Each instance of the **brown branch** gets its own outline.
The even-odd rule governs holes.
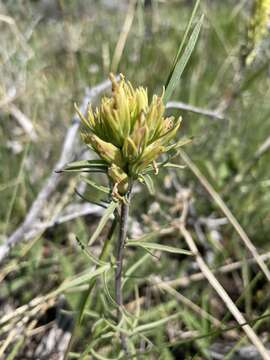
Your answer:
[[[195,113],[206,116],[212,118],[220,120],[224,120],[226,118],[225,117],[221,111],[217,110],[212,110],[199,107],[188,104],[178,101],[171,101],[166,104],[166,108],[169,109],[179,109]]]

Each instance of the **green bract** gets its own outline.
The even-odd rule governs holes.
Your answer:
[[[175,135],[181,121],[180,118],[176,120],[174,117],[164,117],[165,107],[163,103],[163,96],[154,95],[150,104],[148,98],[147,89],[140,87],[134,89],[130,82],[126,81],[122,74],[118,83],[115,78],[111,73],[110,77],[112,84],[112,97],[102,97],[100,106],[93,111],[90,104],[85,116],[76,108],[81,120],[81,133],[83,141],[88,145],[104,160],[108,163],[108,174],[115,184],[120,185],[118,189],[120,193],[125,193],[127,188],[128,178],[137,179],[151,163],[153,163],[158,156],[166,151],[166,146]]]

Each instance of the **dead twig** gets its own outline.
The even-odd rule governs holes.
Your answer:
[[[169,285],[173,287],[188,287],[191,283],[201,281],[205,279],[205,275],[201,272],[197,272],[189,276],[183,276],[177,279],[166,281],[161,281],[161,285],[165,284]],[[215,274],[224,274],[229,273],[242,268],[243,265],[243,261],[238,261],[227,264],[215,269],[211,269],[211,271]],[[261,260],[265,261],[270,259],[270,252],[267,252],[267,253],[260,255]],[[251,258],[247,260],[246,261],[247,264],[257,264],[257,261],[253,258]]]
[[[123,27],[116,45],[115,50],[113,55],[111,68],[113,72],[116,72],[118,68],[127,39],[129,32],[130,32],[134,17],[135,13],[136,5],[136,0],[131,0],[128,7],[126,17],[124,21]]]
[[[16,119],[19,124],[27,134],[28,134],[32,141],[36,141],[38,137],[34,127],[31,120],[16,106],[13,104],[11,104],[8,108],[8,112]]]
[[[194,312],[203,318],[207,319],[209,321],[214,325],[218,327],[222,328],[222,323],[217,319],[206,311],[194,303],[189,299],[177,291],[171,286],[166,282],[162,282],[160,277],[156,276],[154,277],[153,278],[153,285],[161,290],[165,290],[168,293],[172,295],[174,299],[176,299],[183,304],[189,308]]]
[[[86,203],[80,204],[73,204],[69,205],[58,215],[57,215],[47,222],[36,223],[30,231],[25,234],[25,239],[28,240],[36,236],[41,232],[47,229],[66,222],[71,221],[79,217],[93,214],[98,216],[102,214],[102,208],[97,205]]]
[[[5,96],[1,99],[0,100],[0,108],[4,107],[8,105],[13,102],[13,101],[16,97],[17,93],[17,91],[15,87],[11,87],[7,92]]]
[[[246,321],[243,315],[238,309],[228,294],[219,282],[213,273],[209,268],[200,253],[190,233],[186,228],[185,224],[188,211],[188,201],[184,202],[184,207],[180,221],[175,225],[178,229],[180,233],[184,238],[189,248],[194,255],[197,263],[201,271],[210,284],[220,297],[230,312],[245,332],[249,339],[257,349],[261,356],[265,360],[270,360],[270,355],[262,342],[252,328]]]
[[[208,117],[220,120],[225,120],[225,115],[224,117],[223,113],[218,110],[211,110],[199,107],[198,107],[188,104],[178,101],[169,101],[166,105],[166,109],[179,109],[195,113],[202,115],[204,115]]]
[[[231,224],[235,229],[241,239],[256,261],[263,272],[268,281],[270,282],[270,272],[267,266],[263,260],[258,253],[256,248],[253,244],[244,230],[222,199],[219,195],[200,171],[184,151],[181,150],[180,153],[181,157],[194,174],[216,203],[228,219]]]
[[[72,117],[71,125],[68,129],[64,141],[60,157],[51,174],[47,179],[28,212],[23,222],[8,238],[0,247],[0,263],[9,255],[11,248],[23,240],[25,236],[32,228],[38,219],[47,200],[55,189],[60,180],[61,176],[60,174],[55,172],[55,169],[62,168],[65,164],[73,159],[74,155],[74,145],[80,122],[78,115],[77,114]],[[97,96],[104,91],[109,88],[111,84],[109,80],[106,80],[91,89],[87,88],[80,109],[81,113],[85,113],[88,103],[92,101]]]

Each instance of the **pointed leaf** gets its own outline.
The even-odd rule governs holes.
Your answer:
[[[100,234],[110,217],[111,216],[118,205],[118,202],[112,201],[105,211],[101,219],[100,220],[98,225],[95,231],[89,240],[88,245],[89,247],[95,241]]]
[[[81,161],[77,161],[66,164],[63,169],[57,170],[55,171],[58,172],[106,172],[108,167],[107,163],[103,160],[79,160]]]
[[[56,291],[56,293],[60,293],[74,287],[76,287],[90,281],[92,279],[99,275],[103,274],[102,273],[110,268],[110,264],[106,264],[106,265],[101,266],[96,269],[92,271],[88,271],[88,272],[78,276],[70,280],[64,281],[64,283],[60,285],[60,286]]]
[[[170,98],[175,88],[178,83],[192,53],[195,47],[201,28],[203,21],[204,16],[202,15],[200,19],[194,28],[194,29],[189,39],[182,56],[180,54],[180,56],[173,70],[171,77],[167,86],[165,92],[163,100],[165,104]]]
[[[99,185],[93,181],[83,176],[82,175],[81,179],[90,186],[98,190],[99,190],[104,193],[109,194],[110,192],[110,188],[108,187],[104,187],[106,186]]]
[[[145,261],[149,259],[151,255],[148,253],[147,253],[137,261],[128,269],[124,275],[124,278],[122,286],[123,288],[124,286],[129,279],[133,272],[134,273],[144,262]]]
[[[176,65],[178,60],[186,41],[187,37],[189,33],[194,19],[200,2],[200,0],[197,0],[194,7],[190,18],[186,28],[185,31],[183,38],[178,49],[178,51],[174,59],[172,69],[166,83],[166,85],[165,87],[166,89],[171,78]]]
[[[191,251],[186,250],[160,244],[156,243],[152,243],[134,240],[131,240],[127,241],[127,246],[138,246],[143,247],[147,249],[151,249],[163,251],[177,254],[190,255],[188,256],[193,255]]]
[[[148,190],[151,195],[154,195],[155,192],[154,185],[153,181],[150,175],[146,174],[145,175],[141,175],[141,177],[146,186]]]
[[[113,306],[117,308],[118,306],[118,305],[111,295],[109,290],[107,278],[107,272],[104,272],[102,277],[103,281],[104,289],[106,295],[108,299],[111,303]]]
[[[171,150],[176,150],[183,146],[192,142],[193,141],[193,137],[188,137],[190,138],[185,138],[181,139],[175,143],[166,147],[165,151],[167,152]]]
[[[82,250],[86,255],[95,265],[100,266],[104,265],[107,263],[100,260],[93,255],[91,253],[85,244],[76,236],[76,240]]]
[[[182,310],[174,314],[164,317],[159,320],[151,322],[146,324],[140,325],[133,330],[133,334],[135,334],[141,332],[152,330],[154,328],[159,327],[165,323],[171,320],[175,319],[181,315],[182,315],[183,311]]]
[[[129,239],[127,240],[134,241],[141,241],[145,242],[155,238],[157,238],[163,235],[162,231],[166,230],[166,225],[162,226],[157,230],[147,233],[146,233],[139,237],[135,239]]]
[[[97,279],[91,279],[89,283],[88,290],[84,293],[82,295],[79,305],[77,322],[76,322],[79,327],[83,319],[85,309],[86,309],[89,300],[95,285],[95,280]],[[100,261],[104,261],[107,258],[110,247],[110,245],[113,239],[113,235],[116,227],[117,222],[115,218],[114,218],[113,222],[112,222],[110,231],[107,238],[105,240],[103,244],[102,250],[100,255],[99,258]]]

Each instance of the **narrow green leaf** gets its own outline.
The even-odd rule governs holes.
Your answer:
[[[102,277],[103,281],[104,289],[106,295],[108,299],[111,303],[113,306],[117,308],[118,306],[118,305],[111,295],[109,290],[107,278],[107,272],[104,272]]]
[[[165,151],[176,150],[183,146],[192,142],[193,141],[193,137],[188,137],[190,138],[185,138],[181,139],[175,143],[166,147]]]
[[[129,278],[132,274],[133,273],[140,267],[141,267],[144,262],[145,261],[149,259],[151,255],[148,253],[147,253],[136,262],[128,269],[124,275],[124,278],[122,286],[123,288],[124,286],[129,279]]]
[[[83,293],[81,298],[80,301],[78,309],[78,316],[76,325],[78,329],[80,325],[81,325],[88,301],[91,294],[93,290],[96,283],[96,279],[94,278],[89,280],[91,281],[89,282],[87,291]],[[76,332],[73,333],[76,334]]]
[[[69,352],[68,356],[69,356],[70,359],[80,359],[81,354],[79,353],[73,352]]]
[[[118,325],[115,325],[107,319],[104,319],[106,323],[111,328],[117,333],[117,332],[121,332],[124,333],[129,336],[130,335],[129,331],[125,329],[125,328],[121,326],[123,322],[122,320]]]
[[[182,318],[185,324],[190,331],[196,331],[196,330],[200,333],[204,333],[200,323],[197,318],[197,316],[192,313],[188,310],[184,310],[182,314]],[[195,340],[195,342],[199,350],[202,354],[204,359],[211,359],[208,352],[207,348],[209,348],[209,344],[207,340],[208,339],[202,339],[200,340]]]
[[[166,105],[167,102],[170,98],[176,86],[179,81],[184,70],[193,51],[195,47],[201,28],[203,21],[204,16],[202,15],[200,19],[194,28],[194,29],[189,39],[182,56],[180,56],[174,68],[173,72],[166,88],[163,100]]]
[[[96,359],[101,360],[115,360],[111,358],[107,358],[100,355],[92,349],[90,351],[92,356]],[[119,358],[115,358],[115,359],[116,360]]]
[[[181,311],[174,314],[161,319],[147,324],[141,325],[137,327],[133,330],[133,334],[139,333],[141,332],[148,331],[160,326],[169,321],[175,319],[181,315],[182,313],[182,311]]]
[[[84,312],[90,299],[91,294],[93,289],[95,285],[96,279],[91,279],[89,283],[88,289],[82,296],[80,300],[79,308],[79,312],[77,321],[77,325],[79,326],[83,320]],[[115,218],[114,218],[113,222],[112,222],[110,231],[103,244],[103,247],[101,253],[99,257],[99,260],[103,261],[107,258],[112,240],[113,240],[113,236],[116,226],[117,222]]]
[[[100,275],[105,271],[106,271],[110,268],[110,264],[106,264],[97,268],[97,269],[90,272],[85,273],[70,280],[64,282],[56,291],[58,293],[60,293],[69,289],[83,284],[90,281],[92,279],[99,275]]]
[[[93,255],[91,253],[86,244],[84,244],[76,235],[76,240],[78,243],[80,247],[84,253],[95,265],[100,266],[105,265],[106,263],[100,260]]]
[[[155,238],[156,239],[164,234],[163,232],[167,230],[165,229],[170,229],[166,227],[168,225],[163,225],[165,226],[161,226],[159,230],[157,230],[144,234],[141,236],[135,239],[128,239],[128,241],[132,241],[145,242]]]
[[[164,245],[156,243],[152,243],[139,241],[135,240],[130,240],[128,241],[127,242],[127,246],[136,246],[145,247],[143,248],[158,250],[172,253],[179,254],[189,255],[193,255],[192,252],[184,249],[181,249]]]
[[[149,174],[144,174],[146,175],[141,175],[141,177],[146,186],[148,190],[151,195],[154,195],[155,192],[154,185],[152,178]]]
[[[166,89],[168,85],[171,78],[176,65],[183,48],[190,30],[194,19],[200,2],[200,0],[197,0],[194,7],[190,18],[184,34],[183,38],[181,42],[177,53],[174,59],[172,69],[166,83],[165,87]]]
[[[166,164],[173,164],[169,162],[180,154],[180,150],[183,145],[190,143],[193,139],[193,137],[190,138],[185,138],[178,141],[177,143],[170,146],[166,148],[167,154],[167,158],[162,162],[157,163],[157,167],[159,168],[166,167]],[[170,165],[169,166],[170,168]]]
[[[110,191],[109,187],[107,187],[100,185],[97,184],[93,181],[83,176],[81,177],[82,181],[83,181],[90,186],[104,193],[109,194],[110,192]]]
[[[24,340],[24,336],[19,337],[18,339],[13,346],[13,347],[10,353],[6,356],[6,360],[13,360],[17,355],[18,357],[18,353],[23,344],[25,339]]]
[[[105,211],[101,219],[100,220],[98,225],[95,231],[89,240],[88,245],[89,246],[93,244],[93,243],[97,238],[100,234],[110,217],[111,216],[118,205],[118,202],[112,201]]]
[[[105,209],[107,208],[107,202],[104,200],[100,200],[102,201],[98,202],[92,199],[84,194],[82,194],[76,189],[75,188],[75,193],[82,199],[85,201],[101,207]]]
[[[103,160],[79,160],[81,161],[77,161],[66,164],[63,169],[56,170],[56,172],[80,172],[78,171],[85,172],[106,172],[108,167],[107,163]]]

